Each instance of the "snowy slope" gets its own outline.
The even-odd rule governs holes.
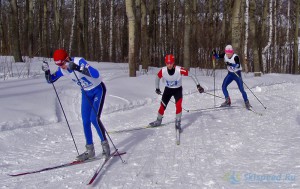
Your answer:
[[[273,74],[268,74],[258,78],[251,77],[254,74],[243,74],[244,81],[267,108],[266,111],[250,92],[246,89],[250,102],[258,112],[262,112],[264,116],[259,116],[243,108],[243,101],[235,83],[231,84],[229,88],[232,104],[240,107],[231,109],[183,112],[182,123],[183,129],[180,146],[175,145],[175,131],[174,127],[175,105],[170,101],[163,120],[166,126],[153,129],[147,129],[110,135],[114,143],[120,151],[127,151],[122,157],[127,163],[123,165],[119,158],[114,158],[101,174],[92,187],[99,188],[120,188],[125,189],[148,188],[291,188],[300,188],[300,134],[299,130],[300,120],[300,76]],[[6,174],[35,170],[72,161],[76,157],[77,153],[52,85],[45,82],[44,76],[41,72],[40,75],[25,79],[12,79],[0,82],[1,93],[0,98],[0,188],[88,188],[86,184],[96,168],[103,160],[45,172],[17,177],[11,177]],[[128,78],[127,64],[99,63],[90,63],[99,68],[108,89],[102,119],[107,130],[112,131],[145,126],[156,118],[160,97],[155,94],[154,81],[157,68],[151,69],[148,75],[141,75],[135,78]],[[73,85],[65,87],[72,82],[65,78],[54,83],[65,111],[77,145],[80,152],[84,151],[84,138],[82,130],[80,110],[81,96],[78,86]],[[191,78],[187,77],[183,79],[184,96],[183,107],[187,110],[209,108],[214,106],[214,98],[206,94],[199,94]],[[213,77],[205,76],[206,70],[193,70],[202,85],[209,93],[213,93]],[[218,70],[216,78],[216,94],[222,96],[221,87],[222,81],[226,74],[226,70]],[[96,145],[96,154],[101,152],[100,142],[94,131],[94,141]],[[222,103],[222,99],[216,98],[217,105]],[[41,63],[36,61],[38,68]]]

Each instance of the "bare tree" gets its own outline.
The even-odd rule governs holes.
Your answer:
[[[129,76],[132,77],[136,77],[136,73],[135,53],[135,17],[133,9],[133,1],[135,0],[126,0],[126,12],[128,20],[128,35],[129,43],[128,54],[129,72]]]
[[[295,6],[296,12],[295,10],[296,18],[295,25],[294,42],[294,59],[293,63],[294,67],[293,72],[295,74],[299,74],[298,56],[298,36],[299,20],[299,15],[300,1],[298,0],[296,2],[296,8]]]
[[[11,40],[12,46],[11,51],[14,57],[16,63],[17,62],[23,62],[21,54],[20,45],[19,29],[18,16],[17,1],[15,0],[10,0],[11,10],[11,35],[12,33]]]
[[[183,55],[184,53],[184,59],[183,64],[185,68],[189,70],[190,66],[190,44],[191,26],[191,7],[190,2],[192,1],[186,1],[184,2],[185,10],[185,17],[184,41],[184,50]]]
[[[272,41],[273,28],[272,19],[272,0],[270,0],[269,3],[269,9],[270,13],[269,20],[269,37],[267,45],[265,46],[262,52],[263,70],[264,74],[267,70],[266,55],[267,50],[270,48]]]
[[[28,10],[28,48],[29,52],[28,53],[29,57],[33,58],[33,0],[27,0],[29,5]]]
[[[145,0],[141,0],[141,41],[142,39],[141,52],[142,52],[141,55],[142,69],[147,70],[149,65],[150,65],[149,58],[149,49],[148,42],[149,40],[147,28],[147,19],[146,4]]]
[[[114,0],[109,1],[111,2],[110,7],[110,20],[109,24],[110,22],[109,29],[109,60],[112,61],[113,57],[112,59],[113,53],[113,29],[114,13]]]
[[[102,24],[103,26],[102,19],[102,0],[99,0],[99,5],[98,3],[99,11],[99,27],[98,25],[99,31],[99,39],[100,53],[99,52],[100,56],[100,60],[104,59],[103,58],[103,42],[102,27],[103,27]]]
[[[77,4],[76,0],[73,0],[73,13],[72,20],[71,33],[69,43],[69,54],[72,54],[72,47],[74,39],[75,26],[76,20],[76,14]]]
[[[254,71],[254,75],[257,76],[261,76],[260,66],[259,59],[258,48],[256,32],[256,25],[255,16],[256,4],[255,0],[250,0],[249,9],[249,16],[250,20],[249,24],[250,32],[252,40],[252,47]]]
[[[42,37],[41,35],[42,41],[41,39],[42,43],[43,44],[39,44],[42,46],[42,51],[44,56],[49,56],[49,46],[48,31],[49,27],[48,26],[48,8],[47,4],[48,6],[47,0],[44,0],[43,3],[43,13],[42,30]]]
[[[249,0],[246,0],[245,15],[245,35],[244,50],[244,58],[245,62],[244,63],[245,71],[247,74],[248,70],[248,56],[247,58],[248,50],[248,44],[249,28]]]
[[[232,30],[231,40],[232,46],[235,48],[233,49],[237,49],[237,53],[239,53],[240,50],[239,50],[241,46],[240,41],[241,43],[241,25],[240,20],[241,14],[240,16],[241,5],[241,1],[234,1],[234,4],[232,12],[233,12],[231,22],[233,23],[231,24],[232,28],[231,30]]]
[[[288,54],[290,41],[289,43],[289,38],[290,22],[290,0],[286,0],[288,1],[287,12],[287,20],[286,35],[286,40],[284,48],[285,60],[284,65],[282,69],[282,70],[285,74],[288,69],[288,64],[289,58]]]

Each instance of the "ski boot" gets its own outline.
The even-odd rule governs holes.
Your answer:
[[[232,104],[231,103],[230,97],[227,97],[225,100],[225,102],[221,104],[221,107],[228,107]]]
[[[86,145],[86,151],[78,156],[77,157],[76,159],[79,161],[86,161],[84,160],[90,159],[95,157],[95,153],[94,146],[93,144],[89,144],[91,145]]]
[[[154,121],[150,123],[149,122],[149,126],[154,127],[160,126],[162,122],[162,115],[159,114],[157,118],[158,119]]]
[[[181,124],[181,120],[180,119],[176,119],[175,122],[175,129],[178,129],[180,133],[181,132],[182,132]]]
[[[250,104],[248,99],[246,102],[245,100],[245,105],[246,109],[250,110],[252,106]]]
[[[103,150],[102,155],[106,156],[105,157],[105,159],[108,159],[110,156],[110,148],[109,144],[107,140],[102,141],[101,143]]]

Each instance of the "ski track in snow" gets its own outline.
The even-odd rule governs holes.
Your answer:
[[[118,149],[128,153],[121,157],[127,162],[123,165],[118,157],[114,157],[96,180],[93,188],[120,188],[124,189],[141,188],[244,188],[300,188],[300,147],[299,143],[300,107],[300,89],[298,82],[286,82],[278,84],[260,83],[261,92],[255,93],[267,108],[266,111],[250,92],[246,89],[251,104],[257,111],[262,112],[264,116],[259,116],[244,109],[230,109],[193,112],[186,113],[183,109],[181,142],[180,146],[175,145],[175,106],[171,101],[168,105],[162,122],[168,124],[162,127],[110,135]],[[58,102],[56,102],[53,113],[57,118],[52,120],[31,116],[20,125],[19,121],[1,123],[0,142],[1,155],[0,168],[0,188],[88,188],[86,184],[95,170],[102,160],[20,177],[10,177],[6,174],[39,169],[71,161],[77,154],[71,137]],[[145,126],[156,118],[160,98],[153,96],[145,98],[131,98],[118,96],[123,99],[119,101],[115,98],[115,103],[110,103],[107,97],[101,119],[108,131]],[[57,87],[80,153],[83,152],[85,143],[82,130],[80,110],[81,93],[76,87],[63,89],[59,83]],[[188,91],[184,91],[183,108],[190,109],[208,108],[213,106],[213,96]],[[260,175],[267,174],[292,174],[297,176],[295,181],[260,183],[247,182],[243,176],[247,173]],[[243,106],[243,100],[234,82],[229,90],[233,105]],[[107,85],[119,79],[109,70],[102,75],[107,76]],[[93,135],[97,153],[101,153],[101,145],[93,128]],[[235,178],[238,183],[233,183],[230,177],[233,172],[237,173]],[[149,81],[149,85],[153,85],[153,76]],[[222,103],[222,99],[216,99],[218,104]],[[217,94],[221,95],[221,90],[216,90]],[[252,84],[252,89],[259,85]]]

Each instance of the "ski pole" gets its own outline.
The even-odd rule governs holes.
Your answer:
[[[203,93],[213,96],[214,96],[214,100],[215,102],[215,97],[222,98],[220,99],[225,99],[225,98],[217,95],[206,92]],[[214,90],[214,92],[215,92],[215,91]]]
[[[71,135],[72,137],[73,142],[75,146],[76,150],[79,156],[79,152],[75,141],[73,135],[68,121],[64,110],[61,102],[56,89],[54,83],[51,83],[56,94],[56,96],[58,100],[64,116],[68,127]],[[43,61],[45,63],[49,66],[48,63],[49,62]]]
[[[215,59],[214,54],[212,57],[213,67],[214,81],[214,95],[213,93],[214,97],[214,108],[216,106],[216,102],[215,97],[216,97],[215,92]],[[206,94],[208,94],[207,92]]]
[[[235,71],[231,68],[233,71],[234,74],[240,79],[241,79],[241,80],[243,83],[250,91],[256,98],[265,109],[268,108],[264,106],[264,105],[252,91],[242,79],[236,72],[234,72]]]
[[[87,99],[91,107],[95,113],[96,116],[97,114],[97,110],[96,112],[95,108],[90,100],[87,95],[77,75],[75,72],[75,69],[73,72],[76,78],[78,83],[80,86],[82,90],[82,91]],[[104,126],[103,127],[103,128],[108,137],[116,151],[117,151],[118,155],[122,162],[122,163],[126,163],[125,162],[122,158],[111,138],[108,132]]]

